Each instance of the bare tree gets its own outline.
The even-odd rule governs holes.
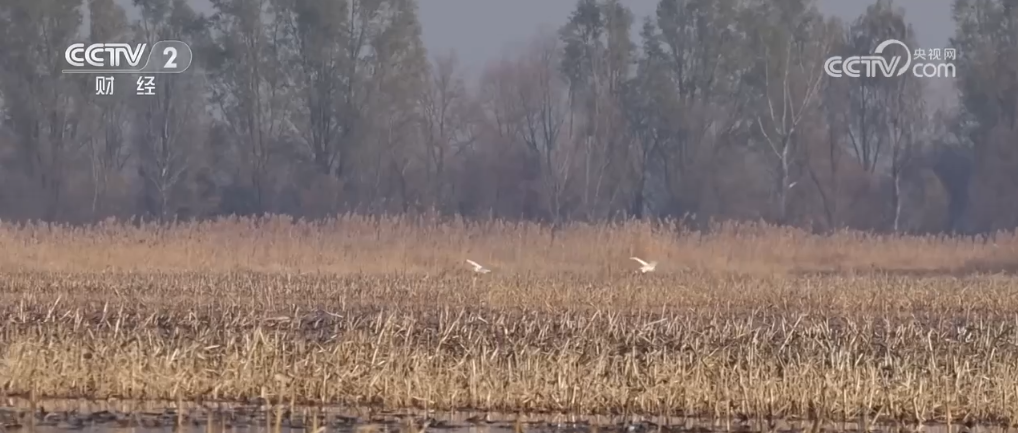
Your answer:
[[[827,229],[834,230],[840,223],[839,215],[840,205],[840,173],[842,154],[842,138],[846,136],[848,111],[845,107],[847,98],[843,97],[848,81],[826,80],[820,104],[820,110],[824,116],[824,139],[822,145],[815,146],[818,151],[814,151],[814,146],[805,146],[805,168],[809,177],[819,196]]]
[[[538,191],[544,198],[543,206],[551,220],[557,223],[563,215],[566,187],[571,177],[574,148],[561,146],[563,128],[568,112],[568,96],[565,85],[558,70],[558,41],[554,34],[543,33],[532,41],[524,52],[518,57],[501,61],[497,66],[490,68],[482,79],[482,85],[487,113],[487,121],[503,143],[518,146],[529,169],[523,172],[531,171],[538,174],[539,181]]]
[[[344,155],[343,148],[348,147],[351,136],[354,113],[347,112],[353,101],[349,100],[351,90],[357,86],[358,61],[346,52],[352,43],[348,39],[352,8],[348,2],[327,0],[276,0],[277,17],[285,24],[287,50],[281,55],[292,68],[283,69],[299,103],[286,113],[289,126],[320,174],[338,176]]]
[[[1014,194],[1018,181],[1012,161],[1016,158],[1014,142],[1018,134],[1018,27],[1018,8],[1011,0],[954,0],[956,30],[950,44],[957,49],[957,82],[960,105],[957,116],[953,116],[950,137],[937,137],[955,143],[943,149],[940,167],[941,178],[951,195],[951,229],[983,230],[1012,229],[1018,226],[1018,219],[1012,209],[1018,209],[1018,202]]]
[[[134,141],[138,157],[138,172],[143,182],[142,201],[149,214],[165,219],[175,215],[184,202],[188,179],[196,174],[199,161],[203,160],[204,124],[206,120],[203,97],[204,81],[201,74],[176,74],[156,77],[154,95],[139,95],[134,98]],[[201,37],[204,30],[201,18],[182,0],[134,0],[141,9],[142,18],[134,27],[138,37],[151,45],[160,40],[171,39],[189,41],[193,44]]]
[[[910,77],[892,78],[862,76],[855,78],[839,78],[850,82],[846,89],[848,127],[846,131],[850,146],[850,150],[866,172],[871,173],[887,169],[892,145],[889,141],[891,138],[885,125],[890,117],[896,115],[892,111],[903,88],[901,82]],[[847,32],[844,45],[840,51],[846,56],[871,54],[878,44],[888,39],[902,40],[907,44],[914,45],[914,37],[911,28],[905,23],[903,10],[894,8],[889,0],[880,0],[868,7],[865,13],[856,20]]]
[[[767,1],[756,6],[755,12],[759,22],[754,40],[758,41],[761,54],[759,67],[762,103],[761,114],[757,115],[757,124],[761,136],[776,160],[778,216],[778,221],[787,222],[789,188],[799,179],[792,179],[792,169],[798,154],[797,130],[803,120],[816,106],[819,92],[826,76],[823,65],[833,40],[829,25],[810,2],[792,1],[772,3]]]
[[[517,137],[528,149],[539,157],[541,161],[543,177],[543,191],[552,220],[557,225],[563,216],[563,200],[566,186],[570,178],[573,149],[561,147],[561,134],[568,110],[565,83],[561,80],[557,67],[559,63],[559,49],[558,40],[551,33],[538,35],[532,43],[529,49],[520,60],[520,77],[523,81],[517,92],[517,103],[522,115],[521,121],[516,130]]]
[[[286,84],[283,56],[285,31],[284,22],[277,17],[281,10],[272,6],[268,0],[211,0],[216,12],[212,23],[215,39],[209,67],[210,88],[217,119],[226,127],[237,153],[241,177],[253,193],[252,209],[264,212],[269,205],[269,194],[272,187],[270,162],[281,146],[286,132],[286,118],[292,102],[292,91]]]
[[[64,50],[77,37],[82,20],[79,1],[56,1],[13,0],[0,2],[0,82],[4,101],[5,114],[17,138],[19,166],[37,193],[24,195],[41,202],[40,215],[49,220],[61,219],[72,159],[87,141],[88,125],[83,123],[85,106],[82,95],[88,83],[86,76],[61,74]],[[29,207],[36,203],[24,202],[20,206]]]
[[[447,172],[451,156],[460,153],[476,139],[471,123],[475,120],[471,116],[472,103],[463,79],[458,70],[458,62],[455,53],[450,54],[436,57],[430,66],[429,81],[420,96],[421,120],[425,145],[425,170],[428,193],[427,201],[429,207],[436,208],[450,199],[450,179]]]
[[[632,177],[626,164],[631,136],[622,104],[624,85],[629,78],[634,48],[630,33],[633,19],[631,11],[619,0],[579,0],[571,18],[559,31],[563,47],[560,69],[569,85],[570,112],[567,133],[572,146],[582,149],[582,206],[588,218],[605,215],[624,191],[633,188],[624,181]]]
[[[660,0],[655,19],[646,22],[641,33],[643,50],[637,81],[650,79],[655,83],[645,90],[647,101],[652,104],[651,117],[653,121],[647,124],[654,131],[656,154],[644,168],[652,184],[664,184],[664,194],[656,193],[658,201],[668,201],[667,211],[675,216],[701,213],[705,186],[713,181],[712,170],[727,136],[743,126],[739,121],[747,104],[744,75],[752,56],[747,55],[745,33],[739,26],[740,14],[745,13],[742,0]],[[646,149],[648,144],[645,131],[640,146]]]
[[[111,176],[121,176],[131,155],[131,149],[128,143],[129,127],[131,118],[129,98],[122,87],[121,92],[111,95],[91,96],[91,101],[99,111],[95,126],[96,132],[90,135],[89,144],[93,190],[91,205],[92,218],[95,218],[106,211],[107,197]],[[128,21],[124,10],[112,0],[89,0],[90,24],[90,39],[98,41],[110,41],[123,40],[128,34]]]
[[[886,124],[891,153],[891,165],[890,170],[893,183],[892,204],[894,211],[893,228],[894,232],[901,232],[903,228],[902,218],[907,196],[903,192],[903,184],[906,173],[914,170],[918,154],[923,150],[919,148],[925,139],[926,109],[922,96],[922,83],[912,77],[905,76],[900,78],[897,91],[893,102],[890,119]]]

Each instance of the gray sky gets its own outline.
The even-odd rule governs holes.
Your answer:
[[[421,0],[419,6],[425,41],[431,53],[456,51],[464,68],[473,73],[479,72],[488,60],[499,57],[506,46],[524,41],[543,25],[557,27],[564,24],[576,3],[576,0]],[[923,48],[945,48],[954,29],[951,17],[951,0],[896,0],[895,4],[905,9],[907,18],[913,25],[919,42]],[[872,0],[818,0],[821,10],[850,21],[863,13]],[[626,4],[633,10],[638,22],[654,12],[658,0],[625,0]]]
[[[471,74],[480,72],[487,61],[500,57],[505,48],[525,41],[542,26],[554,28],[564,24],[575,4],[576,0],[419,0],[419,11],[426,45],[431,53],[445,53],[452,50],[457,53],[462,66]],[[921,48],[944,48],[954,30],[951,14],[952,0],[895,0],[895,4],[905,9],[907,18],[913,25]],[[874,0],[818,0],[821,10],[850,21],[863,13]],[[625,0],[626,4],[632,9],[639,23],[645,16],[653,14],[658,0]],[[191,0],[198,10],[206,13],[210,11],[208,0]],[[127,4],[131,0],[121,0]]]
[[[425,43],[431,54],[455,51],[467,76],[473,78],[482,71],[486,62],[500,57],[507,47],[526,41],[542,26],[558,27],[565,23],[576,4],[576,0],[420,0],[419,9]],[[906,20],[912,24],[920,47],[912,48],[946,48],[954,31],[951,8],[953,0],[895,0],[895,5],[904,8]],[[876,0],[817,0],[822,12],[840,17],[849,22],[861,15]],[[935,106],[948,106],[956,103],[955,90],[951,79],[931,79],[927,84],[927,100]],[[644,17],[654,13],[658,0],[625,0],[640,23]]]
[[[482,71],[486,62],[501,57],[505,49],[526,41],[542,26],[554,29],[564,24],[575,5],[576,0],[419,0],[419,10],[425,44],[431,54],[456,52],[464,72],[473,79]],[[895,4],[905,9],[906,18],[913,26],[922,49],[948,47],[948,38],[955,32],[951,16],[951,0],[895,0]],[[875,0],[818,0],[819,7],[825,13],[834,15],[850,21],[861,15]],[[640,22],[646,16],[653,14],[658,0],[625,0]],[[929,87],[938,103],[950,99],[950,82],[944,79]],[[212,10],[207,0],[191,0],[197,10],[207,13]],[[121,0],[122,3],[129,4],[131,0]]]

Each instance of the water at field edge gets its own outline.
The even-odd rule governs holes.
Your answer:
[[[284,406],[268,407],[254,404],[210,403],[183,403],[167,402],[119,402],[76,400],[42,400],[35,405],[34,417],[28,400],[9,398],[0,408],[0,433],[66,433],[73,430],[88,433],[316,433],[357,433],[421,433],[426,421],[426,432],[461,433],[520,433],[524,432],[551,433],[698,433],[727,432],[748,433],[760,431],[755,424],[663,417],[615,417],[550,414],[504,414],[480,412],[387,411],[368,408],[346,408],[334,407],[304,408]],[[943,424],[926,424],[920,431],[927,433],[1008,433],[1003,427],[954,425],[950,430]],[[780,422],[773,433],[808,433],[811,429],[810,422]],[[822,432],[860,432],[855,423],[843,424],[839,422],[823,426]],[[875,426],[873,432],[899,433],[900,429],[894,426]]]

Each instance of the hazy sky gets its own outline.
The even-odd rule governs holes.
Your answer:
[[[541,25],[556,28],[564,23],[575,6],[576,0],[419,0],[419,10],[426,45],[431,53],[443,53],[453,50],[458,54],[462,66],[471,74],[480,72],[487,61],[500,57],[506,47],[527,41]],[[895,4],[904,8],[908,21],[912,23],[922,48],[944,48],[954,31],[951,15],[952,0],[895,0]],[[860,15],[874,0],[817,0],[823,12],[851,20]],[[646,16],[653,14],[658,0],[625,0],[640,22]],[[207,0],[191,0],[198,10],[208,12],[210,8]],[[121,0],[127,4],[131,0]]]
[[[538,28],[543,25],[557,27],[564,23],[576,4],[576,0],[420,0],[419,7],[426,45],[433,52],[445,52],[451,49],[457,52],[464,67],[471,72],[478,72],[487,60],[499,57],[505,45],[525,41]],[[907,18],[913,25],[919,42],[923,48],[944,48],[954,31],[951,16],[951,0],[896,0],[895,4],[905,9]],[[851,20],[863,13],[875,1],[855,0],[819,0],[820,7],[823,12]],[[646,16],[653,14],[658,0],[625,0],[640,22]]]
[[[488,61],[501,57],[505,49],[527,41],[541,27],[555,29],[565,23],[576,4],[576,0],[419,0],[419,10],[425,44],[431,55],[453,51],[457,53],[462,71],[470,78],[476,78]],[[951,16],[952,0],[894,0],[895,5],[904,8],[907,21],[912,24],[920,46],[915,48],[943,48],[948,46],[948,38],[955,32]],[[817,0],[821,11],[852,21],[876,0]],[[931,102],[951,104],[955,100],[950,80],[935,79],[927,89]],[[624,0],[634,13],[638,24],[646,16],[653,14],[658,0]],[[209,0],[190,0],[197,10],[207,13],[211,11]],[[132,0],[117,0],[128,6]]]

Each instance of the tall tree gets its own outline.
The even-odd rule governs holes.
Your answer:
[[[326,0],[284,0],[277,2],[278,18],[285,23],[286,41],[289,45],[283,55],[286,63],[294,66],[288,70],[288,80],[293,83],[295,95],[299,101],[287,115],[292,128],[302,145],[304,151],[319,172],[333,177],[340,174],[344,155],[343,149],[351,140],[353,117],[358,113],[348,112],[356,103],[345,98],[350,96],[349,91],[357,85],[357,76],[351,76],[350,71],[357,72],[356,58],[349,57],[347,50],[351,43],[348,38],[351,22],[349,5],[346,1]]]
[[[287,114],[292,107],[292,89],[287,85],[286,72],[288,68],[283,59],[285,31],[284,22],[278,17],[282,12],[267,0],[211,0],[215,13],[212,18],[213,43],[207,57],[213,105],[216,109],[216,116],[226,131],[237,162],[233,174],[234,182],[250,192],[251,202],[233,205],[235,212],[262,212],[270,210],[270,201],[274,186],[271,163],[279,153],[287,132]]]
[[[846,124],[845,132],[848,149],[865,173],[873,177],[891,178],[891,205],[893,220],[890,224],[895,231],[903,230],[903,213],[906,209],[903,191],[906,174],[913,171],[920,152],[919,145],[923,140],[926,114],[923,93],[923,81],[908,71],[904,75],[895,77],[876,76],[842,77],[836,79],[847,81],[840,88],[844,93],[840,95],[828,94],[831,98],[841,98],[849,102],[841,106]],[[894,7],[892,0],[878,0],[859,17],[847,31],[840,52],[843,56],[870,55],[880,43],[890,39],[896,39],[912,47],[917,46],[912,28],[906,22],[903,9]]]
[[[197,71],[200,65],[192,65],[192,69],[180,74],[166,74],[156,77],[154,95],[137,95],[133,100],[136,115],[134,121],[134,141],[138,156],[139,174],[143,183],[141,202],[148,214],[164,219],[175,215],[184,208],[192,206],[187,197],[193,193],[193,184],[200,172],[202,161],[207,160],[205,147],[208,119],[205,110],[203,75]],[[136,37],[151,46],[161,40],[180,40],[195,46],[204,44],[207,30],[204,18],[193,11],[185,0],[134,0],[135,5],[140,8],[141,18],[135,25]]]
[[[657,6],[655,26],[645,25],[643,32],[645,61],[650,62],[644,73],[664,74],[652,81],[662,81],[659,89],[649,88],[647,92],[659,92],[657,105],[658,142],[663,158],[659,172],[666,190],[670,213],[674,215],[695,214],[701,212],[706,185],[712,182],[711,172],[727,136],[743,126],[738,119],[744,117],[747,104],[744,76],[750,58],[747,49],[746,31],[740,23],[740,17],[746,9],[743,0],[661,0]]]
[[[94,132],[88,141],[90,155],[92,182],[91,217],[96,218],[108,212],[109,200],[108,196],[111,180],[121,187],[117,199],[126,197],[126,184],[123,174],[132,153],[129,143],[131,112],[129,93],[121,81],[120,91],[110,95],[86,94],[98,112]],[[88,4],[89,16],[89,39],[93,41],[124,41],[133,39],[124,9],[112,0],[90,0]]]
[[[651,18],[647,18],[641,30],[641,36],[643,43],[641,55],[638,60],[636,74],[625,86],[624,99],[624,111],[628,120],[628,125],[635,137],[635,144],[632,159],[634,167],[633,171],[636,180],[629,212],[638,218],[642,217],[648,205],[648,182],[651,175],[653,161],[664,161],[663,144],[678,134],[671,120],[671,114],[678,112],[678,97],[670,80],[666,55],[663,50],[659,35]]]
[[[284,70],[295,102],[285,115],[288,129],[298,144],[298,155],[311,163],[318,175],[331,177],[345,186],[347,191],[362,191],[365,203],[371,201],[368,197],[391,183],[397,185],[402,204],[407,204],[409,191],[402,187],[409,168],[403,152],[394,150],[395,143],[409,143],[407,136],[415,119],[415,102],[426,77],[427,67],[415,2],[411,0],[273,0],[275,17],[282,23],[285,46],[280,52],[284,63],[295,66]]]
[[[448,172],[454,155],[460,155],[464,149],[475,141],[476,134],[472,125],[476,120],[473,115],[474,103],[459,69],[457,57],[452,52],[448,55],[439,56],[434,59],[429,70],[429,82],[420,95],[421,125],[425,148],[423,156],[425,165],[425,180],[428,190],[425,200],[428,206],[434,209],[440,208],[451,201],[453,184]]]
[[[954,185],[948,184],[954,201],[967,203],[966,218],[971,229],[984,230],[1011,228],[1018,226],[1018,200],[1014,199],[1013,191],[1018,185],[1014,161],[1018,159],[1013,143],[1018,137],[1018,7],[1010,0],[956,0],[953,7],[957,31],[951,41],[957,52],[958,58],[956,64],[961,105],[959,123],[961,137],[970,144],[973,176],[970,183],[964,176],[949,177]],[[960,196],[959,190],[964,190],[965,200],[955,197]],[[966,183],[967,190],[956,186]]]
[[[852,81],[847,87],[847,100],[851,101],[848,109],[850,150],[866,172],[873,173],[879,168],[886,170],[891,159],[887,156],[892,151],[889,141],[891,137],[884,126],[895,109],[892,104],[916,77],[907,74],[901,77],[863,76],[855,78],[841,77]],[[848,30],[845,45],[841,51],[843,56],[855,56],[870,55],[878,44],[889,39],[897,39],[910,46],[916,46],[912,30],[906,25],[902,10],[894,8],[890,0],[878,0],[865,11]]]
[[[625,186],[625,179],[630,177],[626,163],[630,137],[621,103],[623,84],[629,79],[635,46],[630,36],[633,19],[631,11],[618,0],[579,0],[569,20],[559,31],[563,52],[559,66],[568,83],[570,104],[569,139],[583,144],[583,186],[582,205],[590,217],[599,207],[602,217]]]
[[[907,75],[896,77],[897,85],[892,91],[893,97],[889,105],[892,109],[885,124],[889,138],[890,152],[890,175],[892,182],[891,206],[893,210],[893,218],[892,227],[895,232],[900,232],[906,229],[904,220],[908,196],[905,192],[906,177],[914,177],[927,140],[928,116],[922,93],[923,83],[914,76]]]
[[[560,222],[566,209],[566,187],[572,178],[575,152],[573,146],[563,146],[563,130],[568,112],[568,91],[559,69],[559,41],[551,34],[540,34],[532,40],[524,52],[514,58],[506,59],[488,70],[482,80],[483,101],[490,130],[496,131],[498,144],[511,146],[521,155],[523,179],[521,187],[528,198],[521,200],[525,215],[542,214],[555,223]],[[540,203],[530,197],[541,196]]]
[[[22,201],[18,205],[29,208],[37,207],[39,211],[30,213],[50,220],[61,219],[72,159],[87,141],[86,127],[83,123],[83,106],[82,92],[86,90],[87,78],[83,75],[62,74],[65,49],[78,38],[82,20],[81,1],[59,0],[13,0],[0,2],[0,74],[6,121],[15,134],[18,147],[17,154],[32,191],[23,195],[38,201]]]
[[[427,82],[427,56],[422,39],[422,31],[417,16],[417,3],[413,0],[387,0],[381,4],[377,13],[360,17],[368,28],[370,50],[366,52],[368,77],[363,93],[366,102],[363,116],[367,118],[368,140],[360,150],[359,160],[365,172],[360,173],[361,190],[370,195],[371,199],[361,200],[390,211],[394,210],[407,211],[411,206],[419,207],[421,190],[416,179],[421,171],[414,155],[423,155],[419,127],[420,113],[417,98]]]
[[[812,0],[785,0],[774,2],[760,0],[754,3],[749,12],[751,45],[759,55],[753,74],[749,77],[758,89],[756,124],[765,147],[773,155],[776,186],[777,220],[783,223],[788,222],[788,204],[789,190],[799,178],[793,171],[801,157],[799,131],[803,121],[817,106],[820,90],[825,78],[824,63],[834,39],[831,25],[817,10]]]

